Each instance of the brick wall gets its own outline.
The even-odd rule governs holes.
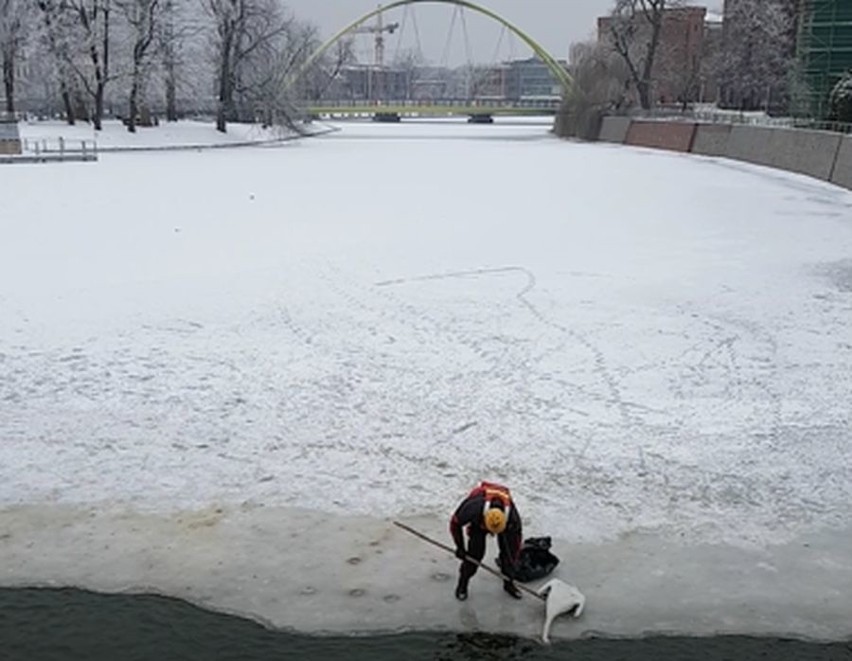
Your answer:
[[[0,154],[7,155],[16,155],[22,153],[21,144],[20,140],[12,140],[0,139]]]
[[[687,152],[691,151],[697,124],[692,123],[643,121],[633,121],[628,129],[626,143],[629,145],[656,148],[680,152]]]

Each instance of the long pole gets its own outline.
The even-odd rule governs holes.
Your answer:
[[[514,585],[529,594],[538,598],[543,601],[546,601],[546,597],[537,593],[536,591],[522,584],[515,582],[504,574],[478,560],[466,555],[465,557],[466,561],[470,562],[498,577],[502,578],[505,581],[512,581]],[[418,531],[406,525],[393,520],[394,525],[454,555],[455,555],[455,550],[448,546],[438,541],[433,539]]]

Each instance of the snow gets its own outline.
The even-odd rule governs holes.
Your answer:
[[[44,143],[53,148],[61,136],[69,149],[77,148],[82,141],[89,145],[96,143],[100,151],[163,149],[236,145],[285,139],[293,135],[292,131],[277,127],[264,128],[259,125],[247,124],[231,124],[225,134],[216,131],[213,121],[183,121],[174,123],[164,122],[155,127],[138,127],[135,133],[130,134],[120,121],[104,121],[102,131],[96,131],[91,123],[79,122],[72,126],[56,121],[44,121],[33,118],[20,125],[22,138],[33,143]]]
[[[148,516],[209,508],[297,508],[334,517],[412,517],[443,536],[446,516],[479,478],[505,482],[514,490],[528,535],[546,534],[586,548],[619,544],[629,536],[757,554],[802,538],[852,529],[849,395],[852,389],[852,193],[812,179],[730,161],[554,139],[544,122],[498,120],[493,126],[459,122],[341,123],[327,136],[247,149],[100,154],[99,162],[4,166],[0,186],[0,508],[131,508]],[[146,143],[196,144],[197,126],[142,129]],[[119,130],[98,141],[120,146]],[[24,137],[48,130],[22,124]],[[597,595],[580,582],[593,610]]]

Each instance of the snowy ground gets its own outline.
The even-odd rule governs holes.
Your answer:
[[[132,135],[121,122],[108,120],[104,122],[101,131],[95,131],[92,124],[78,121],[73,127],[57,121],[41,121],[34,119],[20,125],[21,136],[27,146],[56,149],[60,136],[65,142],[66,149],[79,149],[82,143],[86,143],[89,150],[94,143],[100,151],[144,150],[179,147],[183,148],[231,145],[279,140],[293,137],[294,133],[281,127],[263,128],[258,125],[240,124],[231,124],[227,133],[217,132],[213,121],[184,121],[176,123],[163,123],[153,128],[139,127]]]
[[[824,630],[792,613],[756,624],[747,595],[735,594],[755,629],[831,636],[850,635],[848,590],[828,598],[820,586],[852,585],[852,566],[836,540],[852,539],[852,455],[849,451],[852,372],[852,193],[803,177],[721,160],[553,139],[542,122],[477,125],[446,121],[393,124],[350,123],[328,136],[257,149],[102,154],[98,163],[6,166],[0,169],[0,504],[8,528],[31,533],[0,539],[11,583],[83,576],[23,551],[33,538],[32,511],[54,528],[119,507],[151,517],[187,510],[249,512],[296,507],[345,526],[348,514],[369,518],[378,538],[387,517],[408,517],[446,540],[445,519],[460,497],[481,477],[504,481],[513,488],[529,534],[554,535],[586,571],[571,578],[600,602],[626,588],[592,577],[595,556],[622,570],[624,540],[641,540],[644,556],[690,560],[689,548],[703,548],[714,567],[746,557],[774,568],[759,590],[769,603],[802,601],[801,585],[815,585],[813,618],[839,622]],[[643,620],[630,626],[591,620],[594,630],[730,630],[706,603],[700,618]],[[239,601],[230,606],[285,626],[308,619]],[[406,626],[405,609],[388,598],[371,625]],[[819,577],[805,576],[815,557],[799,541],[830,536]],[[429,623],[448,626],[439,606],[452,588],[444,584]],[[176,593],[175,577],[133,579]],[[488,621],[486,628],[513,628],[504,620]],[[792,575],[777,575],[782,555]],[[357,629],[356,620],[328,626]]]

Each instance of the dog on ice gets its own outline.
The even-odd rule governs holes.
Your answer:
[[[553,579],[541,586],[536,592],[541,596],[546,597],[546,610],[542,636],[542,640],[546,644],[550,643],[549,634],[553,620],[559,615],[565,613],[570,613],[576,618],[581,615],[585,605],[585,597],[576,587],[567,584],[557,579]]]

